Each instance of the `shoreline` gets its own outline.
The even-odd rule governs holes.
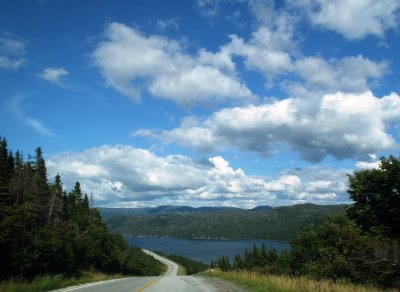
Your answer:
[[[175,236],[177,237],[163,236],[156,236],[144,235],[140,235],[120,234],[124,237],[130,237],[145,238],[149,238],[170,239],[177,239],[194,240],[199,241],[203,240],[214,241],[237,241],[244,240],[242,241],[249,240],[258,240],[269,241],[278,242],[289,243],[290,245],[290,241],[284,240],[275,239],[255,238],[222,238],[224,237],[218,238],[214,238],[210,237],[210,238],[205,237],[195,238],[187,237],[183,237]]]

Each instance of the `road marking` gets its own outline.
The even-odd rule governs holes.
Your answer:
[[[137,292],[141,292],[144,291],[144,290],[158,281],[162,278],[164,277],[161,277],[163,276],[159,277],[152,281],[147,284],[139,289],[138,291],[137,289]]]
[[[83,288],[89,287],[101,284],[108,282],[110,282],[127,279],[128,278],[119,278],[121,279],[117,279],[107,280],[99,281],[91,283],[82,284],[75,286],[63,288],[58,289],[52,291],[60,291],[65,292],[77,290]]]

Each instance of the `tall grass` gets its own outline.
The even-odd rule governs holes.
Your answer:
[[[185,276],[186,274],[186,268],[183,266],[179,264],[179,270],[178,275],[181,276]]]
[[[98,273],[94,273],[90,272],[78,278],[65,278],[61,275],[50,276],[48,275],[36,278],[36,279],[30,282],[25,281],[20,279],[12,279],[0,282],[0,291],[5,292],[37,292],[48,291],[65,287],[77,285],[86,283],[112,279],[118,278],[122,278],[122,275],[107,275]]]
[[[206,275],[223,279],[245,287],[251,291],[262,292],[260,291],[283,292],[307,292],[312,291],[325,292],[329,292],[333,291],[338,292],[363,292],[382,291],[377,288],[364,286],[360,286],[346,283],[337,283],[326,280],[320,280],[320,281],[304,277],[294,277],[270,275],[263,275],[255,272],[243,271],[237,271],[223,272],[219,270],[210,270]]]

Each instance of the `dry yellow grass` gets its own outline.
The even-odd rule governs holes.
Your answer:
[[[213,270],[206,273],[210,276],[216,277],[236,283],[247,288],[251,291],[272,291],[287,292],[291,291],[296,292],[308,291],[329,292],[333,291],[342,292],[362,292],[383,291],[374,287],[361,286],[345,283],[336,283],[331,281],[325,280],[318,281],[304,277],[294,277],[270,275],[262,275],[256,272],[242,271],[237,271],[223,272],[219,270]]]
[[[31,282],[27,282],[23,280],[19,279],[15,279],[5,280],[0,282],[0,291],[5,292],[39,292],[48,291],[65,287],[87,283],[113,279],[118,278],[122,278],[122,275],[107,275],[93,272],[89,272],[79,278],[65,278],[61,275],[49,276],[49,275],[36,278],[36,279]]]

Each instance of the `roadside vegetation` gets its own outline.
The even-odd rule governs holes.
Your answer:
[[[66,277],[62,275],[49,275],[36,277],[33,281],[27,281],[23,279],[11,279],[0,282],[0,291],[5,292],[34,292],[49,291],[62,288],[93,282],[103,281],[108,280],[121,278],[125,277],[120,274],[111,275],[98,273],[89,272],[77,277]]]
[[[125,242],[121,235],[110,233],[97,209],[93,208],[93,201],[89,195],[83,193],[77,181],[72,191],[67,192],[63,187],[60,175],[56,175],[53,181],[48,180],[47,171],[41,148],[37,148],[35,156],[26,158],[18,150],[14,153],[8,149],[6,139],[0,137],[0,281],[5,281],[1,284],[13,282],[33,282],[44,283],[53,279],[81,278],[84,282],[88,271],[105,274],[138,275],[159,275],[164,269],[163,265],[152,257],[142,252],[139,248],[131,247]]]
[[[388,291],[397,291],[396,289],[388,290],[389,289],[382,290],[375,287],[358,285],[342,282],[336,282],[329,280],[317,280],[307,277],[294,277],[286,275],[278,275],[264,274],[252,271],[247,271],[243,270],[239,271],[222,271],[218,269],[214,269],[207,272],[205,275],[220,278],[229,281],[247,289],[250,291],[258,292],[262,292],[266,291],[271,292],[307,292],[311,291],[328,292],[365,292]]]
[[[222,256],[212,265],[227,273],[214,273],[218,275],[236,278],[253,283],[267,283],[271,279],[282,279],[282,285],[287,281],[301,281],[295,285],[310,279],[320,280],[324,283],[344,283],[342,282],[385,288],[400,287],[400,161],[391,156],[380,160],[380,168],[357,171],[349,177],[349,188],[348,192],[354,204],[348,207],[344,214],[332,216],[323,223],[318,230],[307,228],[303,231],[298,233],[291,242],[291,250],[278,254],[273,250],[268,250],[264,245],[260,250],[255,244],[252,250],[245,252],[243,258],[238,254],[231,264],[226,256]],[[265,289],[263,285],[258,289]],[[313,289],[303,288],[308,291]]]

